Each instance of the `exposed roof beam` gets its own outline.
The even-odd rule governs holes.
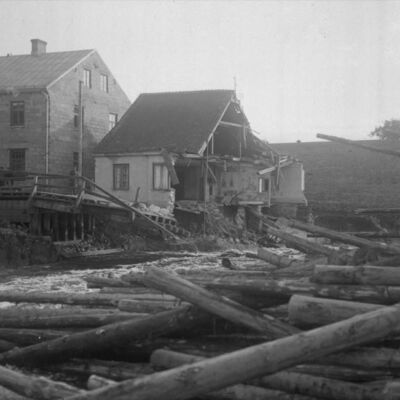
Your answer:
[[[219,123],[219,125],[226,126],[228,126],[240,128],[250,129],[250,127],[249,126],[245,126],[240,124],[230,122],[221,120]]]

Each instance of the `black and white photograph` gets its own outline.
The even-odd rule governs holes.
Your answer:
[[[0,0],[0,400],[400,400],[400,135],[400,0]]]

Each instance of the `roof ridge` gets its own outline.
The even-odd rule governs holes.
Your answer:
[[[33,56],[30,54],[12,54],[8,55],[0,56],[0,58],[22,57],[42,57],[47,55],[62,54],[68,53],[89,52],[96,50],[94,49],[84,49],[80,50],[71,50],[65,51],[51,52],[47,52],[38,56]]]
[[[144,92],[139,94],[139,96],[144,95],[152,95],[169,94],[173,94],[192,93],[201,93],[220,92],[230,92],[234,93],[236,91],[233,89],[202,89],[198,90],[183,90],[175,91],[155,92]]]

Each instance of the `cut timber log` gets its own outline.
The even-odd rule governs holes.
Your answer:
[[[22,329],[4,328],[0,328],[0,339],[8,341],[12,341],[19,346],[25,346],[60,337],[65,335],[69,332],[65,331],[44,329],[45,330],[33,329]]]
[[[135,400],[159,400],[161,393],[164,400],[174,399],[181,400],[263,376],[340,351],[363,344],[381,339],[391,334],[398,334],[400,330],[400,305],[396,305],[354,317],[350,319],[302,333],[247,348],[223,355],[165,371],[134,380],[130,380],[86,393],[82,395],[74,396],[67,400],[110,400],[125,400],[135,398]]]
[[[16,347],[16,343],[7,340],[1,339],[0,340],[0,352],[4,352],[10,350],[15,347]]]
[[[63,329],[84,328],[97,327],[117,322],[142,318],[148,314],[144,313],[138,313],[134,314],[129,312],[118,312],[110,313],[106,312],[102,314],[97,312],[91,313],[85,313],[76,315],[72,314],[63,313],[59,316],[55,315],[47,316],[34,315],[30,316],[24,309],[21,316],[16,315],[2,318],[0,310],[0,328],[44,329],[48,328],[53,329]]]
[[[400,397],[400,383],[399,379],[394,381],[388,382],[385,386],[383,391],[384,399],[387,400],[398,400]]]
[[[88,379],[87,384],[87,388],[88,390],[92,390],[96,389],[112,384],[116,383],[116,381],[102,377],[102,376],[95,375],[91,375]]]
[[[339,300],[318,298],[299,295],[295,295],[290,298],[288,310],[289,321],[295,325],[304,328],[326,325],[352,317],[356,315],[380,309],[384,306],[373,304]]]
[[[317,283],[342,284],[356,284],[379,285],[383,285],[400,286],[400,269],[396,267],[366,266],[347,266],[325,265],[316,265],[313,273],[312,280]]]
[[[309,397],[293,394],[289,395],[283,392],[271,390],[249,385],[239,385],[240,384],[201,396],[201,399],[219,399],[224,400],[228,399],[233,400],[307,400],[316,400],[316,399]],[[116,383],[116,381],[111,380],[100,377],[100,376],[93,375],[88,378],[87,387],[88,389],[92,390]]]
[[[118,306],[119,310],[127,312],[140,313],[154,313],[162,311],[168,310],[180,304],[178,304],[182,302],[160,301],[152,301],[136,300],[124,299],[119,302]]]
[[[250,328],[256,331],[274,338],[281,337],[298,332],[298,330],[291,326],[265,314],[260,313],[233,301],[206,290],[178,276],[154,267],[148,267],[142,281],[148,286],[167,292],[193,304],[211,313],[219,316],[230,321]]]
[[[275,228],[265,224],[263,224],[267,227],[268,233],[278,237],[282,240],[289,246],[297,249],[306,253],[317,254],[321,254],[327,256],[331,262],[338,263],[344,263],[344,255],[337,251],[330,248],[309,240],[291,234]]]
[[[16,393],[2,386],[0,386],[0,399],[5,400],[28,400],[32,399],[31,397],[29,398]]]
[[[281,267],[285,268],[296,265],[303,265],[299,261],[295,260],[283,255],[278,255],[270,251],[265,248],[259,247],[257,251],[257,256],[261,259],[268,262],[268,263]]]
[[[88,293],[84,293],[56,292],[18,292],[10,290],[4,291],[0,291],[0,301],[4,301],[20,303],[26,302],[29,303],[49,303],[58,304],[83,305],[105,307],[117,307],[120,300],[124,298],[130,298],[130,295],[118,294]]]
[[[316,225],[312,225],[295,220],[288,220],[287,223],[289,226],[322,236],[327,237],[331,239],[336,241],[353,245],[359,247],[373,249],[377,250],[383,253],[397,255],[395,254],[400,254],[400,247],[398,247],[357,237],[355,236],[321,227]]]
[[[203,281],[201,285],[208,289],[215,291],[223,290],[240,293],[244,295],[261,296],[266,296],[266,298],[274,298],[283,302],[287,302],[292,295],[297,294],[316,296],[346,300],[358,301],[382,304],[393,304],[400,301],[400,287],[396,286],[329,285],[310,283],[305,280],[293,279],[250,280],[242,280],[236,283],[234,280],[214,279],[207,282]]]
[[[390,379],[399,376],[399,370],[393,369],[364,369],[341,366],[329,365],[305,364],[293,367],[288,371],[304,374],[323,377],[325,378],[353,382],[367,382],[375,380]]]
[[[182,327],[203,322],[210,317],[188,306],[181,306],[169,311],[163,312],[139,319],[125,321],[103,326],[100,328],[71,334],[45,342],[25,347],[21,349],[17,348],[0,354],[0,362],[14,364],[25,364],[39,363],[53,359],[58,359],[58,360],[85,355],[91,355],[110,347],[121,344],[125,340],[131,340],[143,338],[150,334],[156,336],[174,331]]]
[[[355,400],[381,400],[381,393],[379,399],[376,393],[371,394],[371,390],[362,386],[342,381],[318,377],[299,373],[283,371],[266,377],[259,378],[251,383],[257,386],[263,386],[271,389],[275,389],[292,393],[299,393],[303,395],[319,397],[334,400],[346,400],[350,399]],[[166,350],[157,350],[152,355],[151,362],[154,367],[163,369],[168,368],[174,368],[184,364],[190,364],[201,360],[205,358],[175,352]]]
[[[72,359],[71,361],[63,363],[52,364],[49,368],[52,371],[59,371],[65,373],[73,373],[88,376],[93,374],[118,381],[135,378],[141,376],[154,372],[147,362],[146,364],[140,363],[132,363],[117,361],[111,361],[92,359]]]
[[[51,380],[43,377],[34,377],[23,374],[14,370],[11,370],[0,366],[0,385],[14,392],[30,398],[46,400],[64,399],[77,394],[81,394],[85,392],[65,383]]]
[[[254,383],[260,386],[286,391],[290,393],[299,393],[304,395],[333,400],[382,400],[382,394],[380,390],[373,390],[360,384],[356,384],[335,379],[331,379],[318,376],[314,376],[292,372],[283,371],[276,374],[257,379]]]

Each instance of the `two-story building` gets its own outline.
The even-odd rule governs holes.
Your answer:
[[[38,39],[32,39],[31,55],[9,55],[0,57],[0,168],[20,171],[24,170],[41,173],[56,174],[70,174],[73,169],[89,177],[94,177],[92,149],[114,126],[130,105],[129,99],[119,85],[109,69],[95,50],[85,50],[46,53],[46,42]]]

